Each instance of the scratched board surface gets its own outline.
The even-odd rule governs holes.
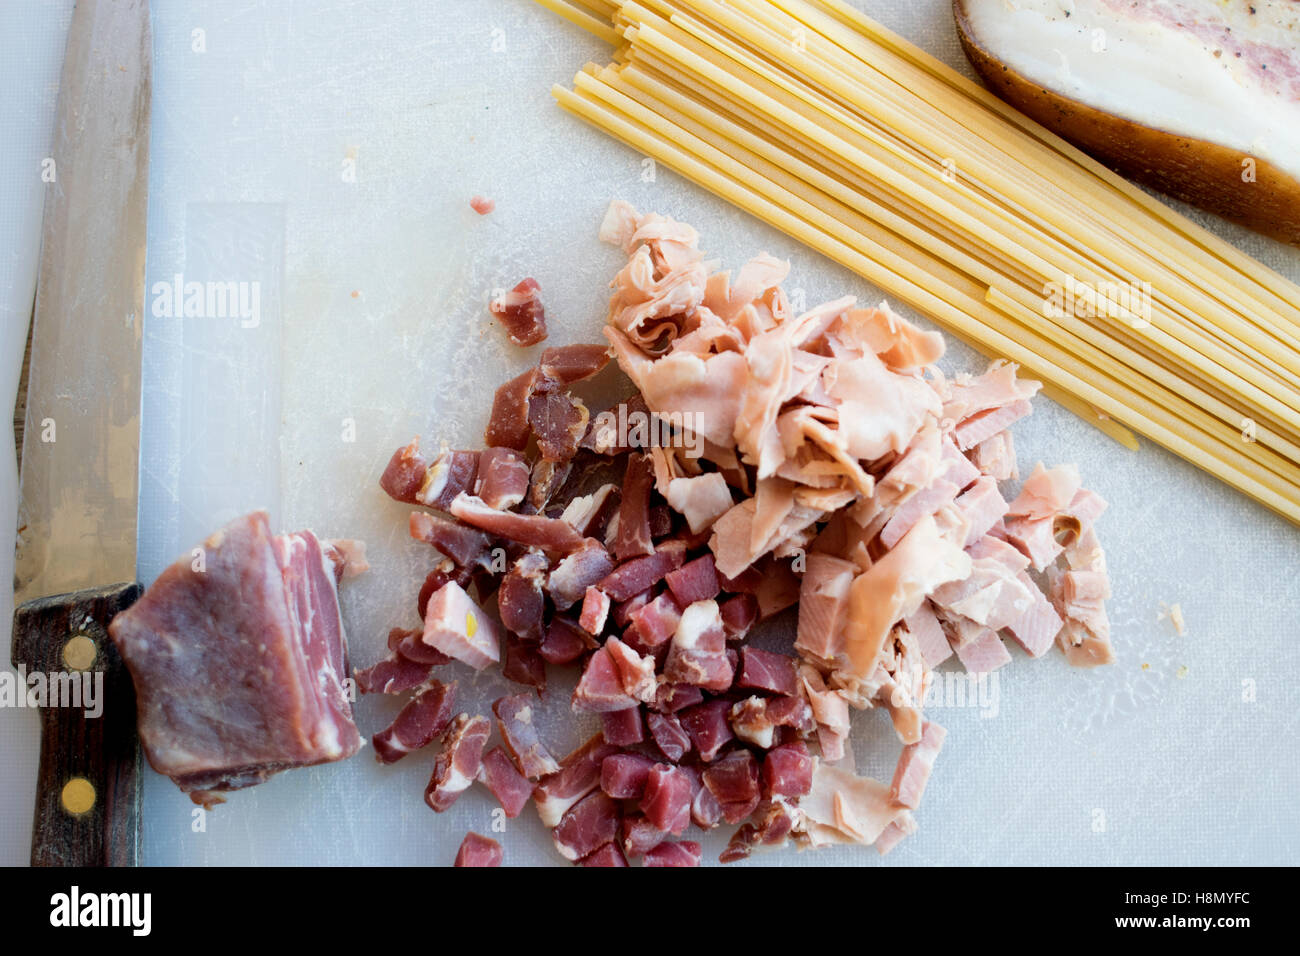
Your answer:
[[[390,452],[412,436],[477,445],[494,387],[533,362],[486,320],[489,295],[529,274],[541,281],[554,343],[595,340],[619,254],[594,238],[605,205],[616,196],[695,224],[707,251],[733,269],[762,250],[792,260],[790,285],[811,303],[847,293],[878,302],[874,287],[558,111],[547,89],[608,49],[528,0],[449,0],[409,3],[156,3],[156,70],[148,275],[156,307],[147,327],[141,570],[146,582],[230,515],[265,505],[277,526],[366,539],[373,570],[344,589],[354,663],[376,660],[389,627],[415,625],[414,597],[431,557],[406,535],[406,507],[387,501],[375,484]],[[884,861],[864,848],[762,855],[752,864],[1279,863],[1293,860],[1300,837],[1297,711],[1300,532],[1159,449],[1129,453],[1045,400],[1015,434],[1022,467],[1073,460],[1112,507],[1100,525],[1116,587],[1111,609],[1118,663],[1098,672],[1071,671],[1057,654],[1035,663],[1020,654],[973,700],[931,710],[950,733],[919,815],[921,830]],[[366,750],[345,764],[285,773],[195,820],[189,800],[151,771],[146,782],[144,859],[151,864],[447,864],[469,828],[499,836],[509,864],[558,861],[532,810],[493,834],[492,799],[477,786],[442,816],[422,804],[432,753],[380,768]],[[861,7],[964,70],[945,0],[860,3]],[[860,771],[888,779],[899,745],[882,714],[855,714],[854,751]],[[166,286],[181,280],[237,283],[221,314],[171,316]],[[554,672],[542,730],[560,753],[595,729],[567,712],[568,682]],[[1219,223],[1213,227],[1291,277],[1300,278],[1298,254]],[[482,712],[506,684],[457,667],[463,709]],[[356,718],[367,735],[386,725],[398,702],[363,697]],[[983,363],[955,341],[944,363],[951,370],[977,370]],[[1162,602],[1183,607],[1186,636],[1158,617]],[[761,637],[771,647],[789,646],[788,617]],[[474,193],[494,198],[497,211],[480,218],[467,205]]]

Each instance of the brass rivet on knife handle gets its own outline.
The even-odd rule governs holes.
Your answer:
[[[60,796],[61,805],[66,812],[75,816],[79,816],[88,812],[94,807],[96,800],[96,789],[86,778],[78,776],[69,779],[62,789]]]
[[[98,653],[95,642],[91,637],[83,633],[79,633],[70,638],[64,645],[62,653],[63,661],[69,669],[79,672],[88,671],[95,663]]]

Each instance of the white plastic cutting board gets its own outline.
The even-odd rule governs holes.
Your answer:
[[[529,274],[541,281],[554,343],[596,339],[618,253],[594,238],[606,202],[617,196],[695,224],[707,250],[733,268],[761,250],[792,260],[791,283],[812,302],[849,292],[875,303],[878,290],[693,186],[558,111],[547,90],[609,49],[527,0],[442,0],[396,4],[158,2],[148,280],[234,278],[261,283],[261,323],[253,330],[224,319],[154,319],[147,326],[141,568],[146,581],[231,514],[266,504],[279,526],[366,539],[374,569],[344,591],[354,662],[374,661],[390,626],[415,624],[414,597],[430,555],[406,536],[406,507],[387,501],[375,483],[391,451],[413,436],[477,445],[495,386],[533,362],[486,320],[490,293]],[[1035,663],[1022,655],[996,676],[997,705],[933,710],[950,734],[919,815],[921,830],[883,862],[869,849],[767,855],[754,862],[787,864],[1290,863],[1300,842],[1297,687],[1300,676],[1300,531],[1153,446],[1131,454],[1044,400],[1015,434],[1023,468],[1072,460],[1112,506],[1101,526],[1117,593],[1110,607],[1119,662],[1099,672],[1071,671],[1057,654]],[[557,861],[532,810],[494,834],[491,797],[477,787],[441,816],[422,803],[432,752],[381,769],[366,751],[345,764],[284,774],[209,813],[198,831],[190,801],[152,772],[145,786],[146,863],[448,863],[467,828],[500,838],[509,864]],[[945,0],[860,3],[861,7],[964,70]],[[888,779],[899,745],[881,715],[857,715],[854,745],[860,769]],[[593,729],[567,714],[567,685],[556,680],[546,738],[562,753]],[[1214,228],[1297,280],[1300,254],[1217,223]],[[463,707],[483,709],[507,685],[460,670]],[[398,702],[363,698],[356,713],[366,735],[385,725]],[[1157,618],[1161,602],[1182,604],[1188,634]],[[972,370],[983,363],[954,342],[947,365]],[[497,211],[482,219],[467,206],[475,192],[495,199]]]

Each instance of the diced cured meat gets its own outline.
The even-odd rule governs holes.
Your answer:
[[[444,446],[439,455],[428,467],[422,485],[415,495],[416,503],[445,510],[458,493],[473,490],[479,466],[480,453],[475,451],[450,450]]]
[[[690,825],[692,788],[690,779],[682,768],[664,764],[655,764],[648,772],[640,807],[649,822],[664,833],[680,834]]]
[[[638,800],[642,798],[650,770],[656,763],[651,758],[635,753],[619,753],[608,756],[602,763],[601,776],[601,789],[608,795],[616,799],[629,799]]]
[[[1026,572],[1020,571],[1017,578],[1030,595],[1030,604],[1021,615],[1007,625],[1006,630],[1031,657],[1039,657],[1050,648],[1063,625],[1062,618]]]
[[[979,477],[968,490],[957,499],[957,506],[970,523],[968,533],[963,545],[968,546],[984,537],[991,528],[1007,514],[1008,505],[1000,493],[995,479],[988,477]]]
[[[379,762],[386,764],[395,762],[410,753],[426,746],[442,735],[451,723],[457,683],[444,684],[432,679],[428,685],[403,706],[391,725],[372,736],[373,749]]]
[[[609,650],[602,646],[589,657],[573,694],[571,703],[574,710],[598,713],[621,710],[636,707],[638,700],[626,692],[622,675]]]
[[[530,549],[515,560],[502,580],[498,593],[498,609],[501,621],[507,630],[516,635],[540,639],[545,608],[544,586],[549,568],[545,555],[540,550]]]
[[[712,554],[705,554],[668,573],[665,577],[665,581],[680,605],[684,607],[698,601],[714,599],[719,595],[721,588]]]
[[[541,779],[534,791],[534,797],[541,820],[548,827],[556,827],[566,812],[585,796],[599,787],[602,765],[605,758],[616,752],[617,748],[607,742],[598,734],[565,757],[556,771]]]
[[[669,593],[663,593],[629,614],[629,626],[626,638],[644,651],[653,652],[671,640],[681,620],[681,609],[674,597]]]
[[[528,509],[534,512],[545,512],[552,501],[568,482],[573,470],[573,460],[562,461],[539,459],[533,465],[527,497]],[[558,517],[563,518],[562,511]]]
[[[812,784],[813,760],[802,741],[783,744],[768,751],[764,758],[763,771],[763,783],[767,797],[782,797],[797,798],[809,793]]]
[[[443,812],[450,808],[462,793],[469,788],[480,773],[484,747],[490,732],[490,724],[486,717],[461,714],[455,718],[447,732],[443,749],[436,761],[425,795],[426,804],[436,812]]]
[[[641,708],[629,708],[618,711],[606,712],[602,714],[602,734],[609,743],[617,746],[626,747],[641,743],[645,740],[645,732],[644,719]]]
[[[615,601],[624,601],[660,582],[667,573],[681,566],[684,560],[685,548],[681,542],[668,541],[659,545],[653,554],[631,559],[620,564],[602,580],[597,585]]]
[[[927,666],[932,669],[937,667],[952,655],[952,649],[932,608],[928,602],[923,602],[914,613],[904,619],[904,624],[915,639]]]
[[[538,367],[543,376],[564,386],[570,385],[593,376],[600,372],[609,362],[611,357],[608,346],[603,344],[575,344],[547,348],[541,355]]]
[[[429,663],[409,659],[400,652],[400,645],[412,639],[419,641],[422,631],[395,628],[390,631],[388,642],[390,651],[387,657],[368,668],[354,672],[354,679],[359,690],[363,693],[399,694],[415,688],[427,679],[432,666],[437,663],[446,663],[451,660],[437,652],[439,659]]]
[[[614,560],[599,541],[587,537],[582,545],[561,559],[550,572],[547,582],[546,589],[557,609],[566,610],[585,597],[586,591],[605,579],[614,569]]]
[[[997,632],[984,627],[976,638],[963,644],[958,644],[955,649],[958,657],[967,671],[978,674],[991,672],[1011,662],[1011,658]]]
[[[603,539],[609,522],[617,513],[621,503],[621,492],[617,485],[608,482],[589,494],[576,497],[569,501],[560,517],[586,538]]]
[[[493,705],[499,731],[504,743],[523,775],[531,779],[536,779],[559,770],[559,765],[546,749],[533,722],[534,712],[532,699],[526,694],[518,694],[497,699]]]
[[[532,346],[545,339],[547,335],[545,312],[539,297],[540,286],[531,276],[521,281],[511,290],[502,294],[491,303],[490,310],[504,325],[511,342],[522,347]]]
[[[654,478],[653,466],[649,455],[633,454],[629,456],[623,484],[617,527],[611,549],[615,557],[622,562],[639,555],[651,555],[654,551],[649,516],[651,491]]]
[[[831,842],[856,842],[865,845],[872,845],[889,825],[907,811],[891,802],[889,787],[871,778],[856,776],[850,772],[823,762],[814,768],[812,790],[799,801],[799,806],[807,821],[806,827],[815,844]]]
[[[699,843],[692,841],[664,841],[646,852],[643,864],[648,867],[699,867],[702,856],[702,850]]]
[[[553,839],[558,852],[568,860],[575,861],[587,856],[607,844],[611,844],[618,837],[620,822],[620,809],[617,803],[601,791],[597,790],[584,797],[567,810],[553,831]]]
[[[680,724],[689,737],[690,742],[704,761],[712,761],[726,744],[735,738],[729,720],[729,714],[732,703],[724,699],[713,699],[685,709],[679,713]]]
[[[736,736],[741,740],[760,749],[766,750],[774,745],[777,728],[776,724],[767,713],[767,702],[765,698],[754,696],[734,703],[729,712],[729,722]]]
[[[427,512],[412,512],[409,521],[409,531],[412,538],[428,543],[460,567],[465,568],[477,563],[486,563],[491,543],[489,536],[464,524]]]
[[[426,459],[420,454],[418,437],[395,451],[380,478],[380,487],[393,499],[410,504],[419,504],[417,495],[424,485],[428,466]]]
[[[574,622],[556,615],[547,627],[538,651],[544,660],[553,664],[567,664],[577,659],[588,650],[596,646],[594,640]]]
[[[624,692],[638,701],[645,703],[653,702],[656,698],[657,686],[654,658],[644,657],[615,637],[611,636],[606,641],[604,649],[610,656],[621,680]]]
[[[510,510],[523,501],[530,485],[530,471],[527,461],[519,451],[509,447],[491,447],[484,450],[480,456],[476,481],[473,487],[462,490],[477,496],[487,507],[500,510]],[[454,496],[442,507],[449,508]]]
[[[756,598],[750,594],[736,594],[720,603],[719,610],[727,640],[731,642],[743,640],[759,618],[759,606]]]
[[[803,736],[811,735],[817,728],[817,723],[813,715],[811,705],[800,697],[786,696],[765,698],[765,712],[767,717],[775,726],[788,728]]]
[[[505,678],[514,682],[535,688],[540,692],[545,690],[546,684],[545,659],[541,653],[539,643],[508,633],[505,640],[506,650],[502,673]]]
[[[596,587],[588,587],[584,599],[579,620],[580,626],[591,635],[600,635],[604,630],[611,606],[611,602],[608,595]]]
[[[931,722],[924,722],[922,729],[922,737],[918,742],[905,746],[898,761],[890,791],[891,801],[913,810],[917,808],[931,773],[935,759],[942,747],[946,734],[945,728]]]
[[[528,400],[528,422],[530,430],[537,440],[538,449],[544,459],[551,461],[567,461],[575,455],[588,428],[590,414],[584,403],[560,387],[539,388],[535,386]]]
[[[468,588],[474,580],[474,572],[467,569],[458,569],[450,559],[444,558],[439,565],[430,571],[421,587],[417,601],[418,614],[422,621],[426,615],[428,602],[432,595],[448,582],[454,581],[463,588]],[[423,657],[418,657],[412,659],[423,661]]]
[[[539,515],[525,515],[493,509],[474,496],[461,494],[451,503],[450,512],[461,521],[497,536],[524,545],[564,554],[574,551],[583,545],[584,539],[564,521]]]
[[[740,650],[741,667],[736,682],[738,688],[761,690],[783,695],[792,696],[798,694],[799,688],[794,660],[787,655],[771,652],[744,645]]]
[[[645,717],[652,738],[656,746],[666,759],[675,763],[681,759],[691,747],[691,738],[676,715],[652,712]]]
[[[614,841],[603,845],[583,858],[578,864],[584,867],[625,867],[629,865],[622,851]]]
[[[844,626],[850,587],[858,573],[858,568],[853,562],[818,552],[808,554],[804,576],[801,582],[795,649],[802,654],[827,663],[835,661],[843,654]]]
[[[706,690],[721,691],[730,688],[734,675],[734,667],[726,652],[725,635],[717,603],[709,600],[697,602],[684,610],[674,634],[663,670],[664,677],[672,682],[694,684]]]
[[[887,825],[875,842],[875,846],[879,854],[883,856],[892,851],[902,840],[916,831],[917,825],[913,816],[909,813],[903,812]]]
[[[628,857],[640,857],[664,841],[666,834],[651,823],[644,815],[637,813],[629,813],[624,816],[622,828],[622,847]]]
[[[489,447],[503,447],[522,451],[526,448],[531,432],[528,420],[528,401],[538,374],[537,369],[530,369],[502,385],[496,390],[493,403],[484,437],[484,444]]]
[[[454,863],[455,867],[499,867],[503,860],[503,852],[499,842],[470,831],[466,836],[459,848]]]
[[[661,713],[670,714],[702,702],[704,693],[697,687],[693,685],[681,684],[661,683],[656,693],[654,708]]]
[[[421,642],[448,656],[461,661],[478,670],[500,661],[500,647],[501,639],[496,622],[482,611],[461,587],[453,581],[443,586],[429,599]]]
[[[281,770],[347,758],[361,746],[343,681],[348,677],[348,649],[338,602],[336,569],[319,540],[309,531],[273,537],[266,513],[258,511],[231,522],[204,542],[205,567],[196,571],[188,554],[165,570],[133,606],[115,616],[109,631],[130,672],[136,689],[140,739],[151,765],[199,802],[212,802],[211,793],[250,786]]]
[[[1020,400],[1005,406],[980,412],[963,421],[954,429],[953,437],[959,449],[965,451],[974,447],[1032,412],[1032,408],[1028,400]]]
[[[518,816],[532,795],[534,787],[518,770],[511,759],[501,747],[496,747],[483,755],[482,764],[479,777],[492,793],[508,817],[512,819]]]
[[[703,783],[717,801],[722,810],[723,820],[728,823],[739,823],[753,813],[761,799],[760,771],[757,761],[749,750],[741,748],[731,751],[708,766],[702,773]]]

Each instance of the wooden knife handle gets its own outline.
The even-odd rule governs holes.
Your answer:
[[[13,663],[26,669],[28,700],[33,700],[42,678],[46,687],[31,856],[33,866],[128,866],[138,864],[140,825],[140,781],[135,696],[131,678],[106,630],[114,615],[130,606],[140,594],[140,585],[131,583],[33,600],[19,606],[14,617]],[[90,697],[80,693],[89,687]]]

